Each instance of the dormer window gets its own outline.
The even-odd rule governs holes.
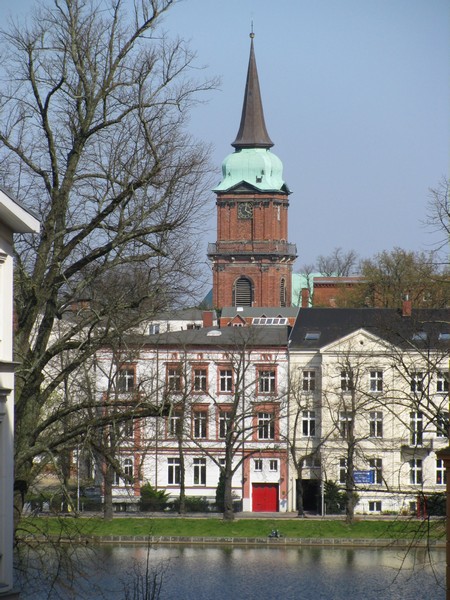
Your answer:
[[[307,341],[315,341],[320,339],[320,337],[321,333],[316,331],[317,332],[307,332],[304,339]]]
[[[424,331],[420,331],[413,333],[411,340],[413,341],[426,341],[427,339],[427,333]]]

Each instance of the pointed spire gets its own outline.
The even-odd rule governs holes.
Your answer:
[[[235,140],[231,145],[237,149],[246,148],[269,148],[274,145],[268,134],[265,123],[255,57],[253,43],[254,33],[249,34],[251,39],[250,55],[247,76],[244,98],[241,120],[239,130]]]

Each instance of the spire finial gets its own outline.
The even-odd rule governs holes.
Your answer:
[[[255,36],[253,28],[253,19],[251,22],[251,33],[249,35],[252,40],[253,40]]]

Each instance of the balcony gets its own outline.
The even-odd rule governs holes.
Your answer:
[[[270,256],[284,257],[290,260],[294,260],[297,256],[297,251],[296,244],[280,241],[247,241],[243,242],[231,241],[223,241],[215,243],[208,243],[207,255],[211,260],[218,256],[237,257],[243,257],[247,258],[253,256],[260,258]]]

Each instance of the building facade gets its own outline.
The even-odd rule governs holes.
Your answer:
[[[122,469],[114,480],[114,502],[138,502],[140,485],[147,483],[168,492],[173,500],[179,497],[182,479],[187,497],[202,497],[211,505],[215,504],[217,487],[228,456],[233,474],[232,489],[236,506],[245,511],[287,511],[287,443],[287,326],[206,328],[135,338],[127,343],[127,350],[113,354],[105,348],[97,357],[96,370],[98,377],[97,384],[100,401],[112,393],[122,402],[125,395],[133,397],[138,405],[147,402],[160,406],[162,416],[145,419],[132,419],[122,427],[123,435],[116,452]]]
[[[448,407],[448,365],[450,334],[449,310],[334,309],[302,309],[290,339],[290,443],[303,469],[298,472],[293,464],[290,470],[290,507],[296,508],[295,490],[298,476],[302,478],[305,509],[323,511],[324,482],[335,481],[343,490],[353,489],[358,496],[355,513],[412,512],[425,509],[426,498],[445,489],[445,474],[442,461],[436,457],[436,451],[448,445],[449,418]]]
[[[39,222],[32,214],[9,195],[0,188],[0,296],[1,300],[0,321],[0,598],[18,598],[12,591],[13,581],[12,551],[13,547],[13,485],[14,445],[13,441],[14,423],[14,373],[13,350],[13,237],[15,233],[35,233],[39,231]]]

